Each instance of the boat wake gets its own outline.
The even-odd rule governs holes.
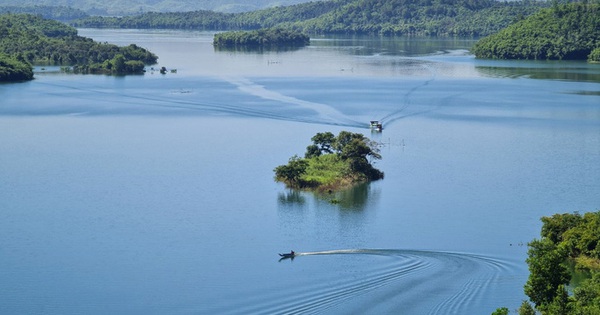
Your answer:
[[[490,312],[503,305],[496,304],[502,285],[502,278],[514,271],[515,267],[506,261],[486,256],[462,253],[392,249],[344,249],[336,250],[305,252],[296,252],[294,265],[313,256],[331,256],[325,264],[335,262],[333,255],[352,257],[338,262],[343,270],[334,270],[326,275],[307,274],[305,281],[273,291],[278,293],[263,295],[258,300],[243,304],[253,306],[246,308],[240,305],[236,310],[242,313],[277,314],[351,313],[364,314],[380,314],[384,313],[407,314],[473,314],[473,310],[480,310],[489,304]]]
[[[246,78],[242,77],[223,77],[224,80],[236,86],[242,92],[264,99],[278,102],[280,104],[285,104],[294,106],[314,112],[318,118],[315,122],[333,125],[339,125],[357,127],[364,127],[364,121],[363,123],[350,119],[334,108],[328,105],[320,103],[312,102],[285,95],[275,91],[268,89],[261,85],[257,84]]]

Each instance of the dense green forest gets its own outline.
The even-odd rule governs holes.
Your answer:
[[[322,191],[332,191],[347,188],[358,183],[381,179],[385,176],[381,171],[373,167],[369,159],[381,159],[379,152],[378,144],[359,133],[353,133],[346,131],[342,131],[336,137],[330,132],[318,133],[310,139],[314,142],[306,148],[305,158],[301,158],[296,155],[289,159],[288,164],[279,166],[274,169],[276,181],[284,182],[289,188],[314,189]]]
[[[19,60],[16,58],[0,54],[0,82],[9,82],[30,80],[33,79],[33,73],[32,66],[24,60]]]
[[[39,16],[24,14],[5,14],[0,16],[0,53],[14,59],[33,64],[74,66],[75,71],[95,73],[142,73],[145,64],[155,64],[158,57],[146,50],[133,44],[125,47],[120,47],[115,45],[95,42],[91,39],[79,36],[75,28],[53,20],[45,19]]]
[[[600,4],[581,3],[559,4],[554,2],[554,5],[510,26],[496,34],[483,38],[473,47],[472,52],[479,58],[514,59],[581,59],[600,60],[600,8]]]
[[[140,15],[121,17],[108,17],[96,16],[73,22],[73,26],[80,27],[109,28],[148,28],[181,29],[226,30],[254,30],[275,27],[286,22],[295,22],[318,17],[339,7],[340,4],[349,2],[352,0],[333,0],[305,3],[306,4],[288,6],[235,14],[210,11],[205,10],[171,13],[164,13],[152,12]]]
[[[274,27],[294,29],[306,33],[344,33],[402,35],[477,36],[488,35],[498,31],[512,23],[532,14],[547,6],[546,2],[525,1],[521,2],[500,2],[493,0],[331,0],[305,3],[283,7],[277,7],[259,11],[229,14],[206,11],[200,11],[177,13],[150,13],[125,17],[90,17],[74,22],[74,26],[83,27],[110,28],[156,28],[179,29],[229,30],[251,30]]]
[[[525,286],[525,292],[534,304],[536,309],[543,314],[554,315],[600,315],[600,211],[583,214],[575,213],[556,214],[550,217],[542,217],[541,238],[534,240],[528,244],[529,248],[527,262],[530,272],[528,280]],[[530,303],[525,300],[519,310],[519,315],[534,314],[534,310]],[[572,283],[572,279],[575,272],[584,272],[586,276],[583,280],[577,283]]]
[[[265,29],[250,31],[234,31],[219,33],[214,35],[213,45],[217,47],[228,47],[245,46],[266,47],[270,46],[277,47],[286,46],[299,47],[304,46],[309,44],[310,40],[308,36],[293,30],[289,30],[272,28],[273,29]]]
[[[66,22],[78,19],[80,19],[90,16],[83,11],[69,7],[61,6],[44,6],[40,5],[26,6],[6,6],[2,5],[0,8],[0,14],[10,13],[19,14],[23,13],[37,15],[42,16],[43,18],[56,20]]]
[[[2,5],[9,6],[60,6],[71,7],[85,12],[91,15],[110,15],[115,16],[137,14],[147,12],[179,12],[201,10],[208,10],[222,12],[235,12],[252,11],[275,6],[282,6],[291,5],[303,2],[307,2],[310,0],[117,0],[108,1],[104,0],[2,0]]]

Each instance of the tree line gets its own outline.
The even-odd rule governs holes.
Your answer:
[[[209,10],[221,12],[240,12],[258,10],[275,5],[290,5],[309,1],[307,0],[205,0],[200,1],[186,0],[121,0],[117,1],[95,0],[2,0],[3,5],[10,6],[68,6],[92,15],[115,16],[122,16],[142,13],[145,12],[171,12],[178,11]],[[24,12],[10,11],[13,13],[34,13],[32,12]]]
[[[501,2],[493,0],[331,0],[305,3],[294,5],[233,14],[208,11],[201,11],[174,13],[148,13],[124,17],[91,17],[72,22],[78,27],[115,28],[163,28],[217,30],[254,30],[263,28],[280,27],[297,30],[306,33],[342,33],[365,34],[409,35],[462,36],[479,36],[488,35],[498,31],[519,19],[531,15],[548,4],[544,1],[521,1]]]
[[[146,49],[133,45],[122,47],[106,43],[98,43],[89,38],[78,36],[76,29],[60,22],[43,18],[39,16],[24,14],[2,14],[0,18],[0,52],[11,60],[29,64],[74,66],[75,71],[90,73],[139,73],[143,71],[144,65],[156,63],[158,57]]]
[[[592,61],[600,61],[600,4],[584,3],[576,3],[560,4],[555,2],[551,8],[547,8],[531,16],[516,23],[497,33],[482,39],[475,44],[472,51],[478,58],[511,59],[552,59],[556,60],[575,59],[588,59]]]

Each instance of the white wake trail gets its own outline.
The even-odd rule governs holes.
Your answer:
[[[265,99],[293,105],[306,109],[314,111],[318,116],[319,120],[318,122],[335,125],[360,126],[364,125],[356,121],[349,119],[343,114],[334,108],[325,104],[302,100],[297,98],[285,95],[275,91],[269,90],[263,86],[255,83],[248,79],[243,77],[224,77],[221,79],[236,86],[241,91],[248,94]]]

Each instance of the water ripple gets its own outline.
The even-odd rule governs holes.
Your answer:
[[[360,255],[379,256],[387,259],[370,262],[358,277],[344,277],[340,279],[314,279],[310,285],[294,285],[287,289],[259,297],[250,303],[240,303],[249,306],[245,307],[238,305],[232,312],[238,314],[246,313],[265,314],[365,313],[370,314],[390,313],[423,314],[467,314],[473,305],[487,300],[493,293],[493,288],[501,276],[514,268],[507,262],[492,257],[463,253],[393,249],[345,249],[296,253],[294,264],[307,259],[318,259],[317,256],[342,255]],[[426,295],[428,303],[422,303]]]

